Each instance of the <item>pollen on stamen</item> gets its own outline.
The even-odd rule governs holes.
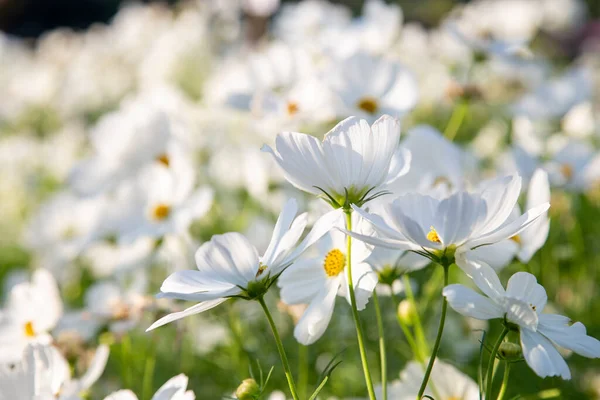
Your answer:
[[[24,326],[24,332],[26,337],[32,338],[36,336],[35,333],[35,329],[34,331],[33,325],[31,321],[27,321]]]
[[[326,258],[325,256],[323,267],[326,273],[330,277],[334,277],[344,270],[346,260],[344,254],[338,249],[333,249],[327,253]]]
[[[370,114],[375,114],[379,108],[378,104],[377,99],[374,98],[369,96],[368,96],[361,98],[356,104],[358,108]]]
[[[537,307],[535,305],[531,304],[530,303],[530,307],[531,307],[533,311],[537,311]]]
[[[155,221],[160,221],[164,220],[168,218],[171,212],[171,208],[169,205],[163,204],[158,204],[153,208],[151,213],[152,219],[157,220]]]
[[[569,164],[565,163],[560,166],[560,171],[563,176],[568,180],[570,181],[574,174],[574,170],[572,166]]]
[[[299,107],[297,103],[292,101],[291,101],[287,103],[287,112],[289,116],[293,116],[299,111]]]
[[[268,266],[261,263],[259,263],[259,267],[257,272],[255,276],[257,278],[261,275],[262,275],[264,271],[268,268]]]
[[[431,225],[430,230],[426,236],[427,239],[432,242],[437,243],[441,243],[441,240],[437,232],[433,226],[432,227]]]
[[[511,237],[510,236],[510,241],[511,240],[516,243],[520,245],[522,242],[520,235],[515,235]]]
[[[156,158],[156,161],[164,165],[164,166],[169,167],[170,165],[170,160],[169,156],[165,153],[161,154]]]

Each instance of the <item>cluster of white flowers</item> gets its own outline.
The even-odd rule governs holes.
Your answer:
[[[306,389],[298,388],[266,296],[279,292],[280,308],[295,317],[294,338],[305,346],[327,336],[339,295],[351,309],[368,399],[395,400],[432,396],[437,400],[492,400],[497,388],[503,397],[511,363],[524,360],[538,376],[572,378],[559,347],[589,358],[600,358],[600,341],[588,336],[583,324],[543,310],[561,308],[530,272],[521,272],[545,244],[550,232],[550,213],[569,214],[569,202],[585,197],[597,206],[600,195],[600,62],[598,37],[580,43],[576,57],[559,64],[534,40],[542,36],[556,48],[561,38],[572,38],[587,18],[585,4],[577,0],[477,0],[454,8],[433,29],[405,20],[401,7],[378,0],[367,0],[358,18],[344,6],[318,0],[279,4],[279,0],[196,0],[173,6],[128,4],[108,23],[78,33],[63,28],[44,34],[34,45],[0,34],[0,196],[2,207],[0,250],[17,249],[25,254],[6,273],[0,268],[4,296],[0,305],[0,400],[81,399],[92,389],[107,365],[110,344],[234,300],[241,308],[260,303],[274,336],[292,398],[299,400]],[[442,342],[447,305],[462,315],[481,320],[501,319],[502,332],[491,345],[484,341],[481,354],[490,353],[485,378],[478,383],[449,363],[435,359]],[[445,283],[437,285],[443,310],[433,348],[419,319],[419,285],[411,273],[441,264]],[[187,326],[198,354],[206,354],[239,333],[201,315],[199,324]],[[375,310],[380,338],[381,384],[372,381],[373,361],[361,319]],[[389,382],[385,355],[391,341],[407,341],[412,354],[397,380]],[[165,382],[152,399],[171,400],[195,399],[182,373]],[[126,385],[111,383],[95,392],[109,400],[138,399]],[[266,383],[247,379],[234,394],[242,400],[262,397]],[[403,333],[386,328],[378,296],[390,301]],[[480,348],[476,337],[450,331],[455,347]],[[505,380],[501,390],[494,386],[495,357],[504,362]],[[74,380],[69,364],[74,358],[86,372]],[[328,368],[312,399],[335,377]],[[513,273],[504,288],[500,277],[509,264]],[[185,309],[176,299],[196,303]],[[230,395],[236,388],[228,388],[218,395]],[[484,295],[466,286],[471,281]],[[242,309],[252,320],[251,307]]]

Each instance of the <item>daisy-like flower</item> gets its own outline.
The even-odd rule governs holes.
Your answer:
[[[213,236],[211,240],[200,247],[195,256],[198,270],[179,271],[172,274],[162,283],[160,297],[179,299],[198,302],[199,303],[183,311],[170,314],[153,323],[147,330],[151,330],[176,320],[211,309],[232,297],[241,297],[249,300],[261,298],[282,272],[294,262],[308,247],[319,239],[332,228],[333,224],[340,219],[341,210],[333,210],[321,217],[300,244],[296,246],[307,224],[306,212],[297,217],[297,202],[292,198],[286,204],[277,221],[270,244],[264,254],[260,257],[257,250],[243,235],[233,232]]]
[[[69,365],[67,361],[54,346],[38,344],[28,344],[21,359],[13,366],[0,364],[0,400],[81,400],[80,395],[91,387],[99,378],[104,371],[109,354],[109,347],[104,345],[98,347],[93,358],[90,363],[86,372],[78,379],[72,379]]]
[[[56,282],[53,277],[47,270],[39,269],[32,276],[31,282],[25,282],[15,285],[10,292],[6,308],[0,312],[0,363],[9,363],[18,361],[22,356],[27,344],[34,343],[48,344],[53,340],[49,333],[57,324],[63,313],[63,305]]]
[[[187,376],[183,374],[180,374],[170,379],[158,389],[156,393],[152,396],[152,400],[195,400],[195,395],[192,390],[187,390],[187,386],[189,380]],[[131,390],[121,390],[113,393],[103,400],[138,400],[138,398]]]
[[[559,346],[589,358],[600,358],[600,341],[587,335],[585,327],[581,322],[574,323],[567,317],[559,315],[542,313],[547,303],[546,290],[538,284],[534,276],[525,272],[517,272],[509,280],[505,291],[493,269],[484,263],[471,262],[474,270],[473,277],[475,283],[485,296],[457,283],[444,288],[443,293],[451,307],[461,314],[478,319],[504,319],[509,328],[520,331],[520,341],[525,361],[539,377],[556,376],[570,380],[571,374],[567,364],[555,346]]]
[[[570,140],[560,147],[557,152],[553,154],[552,159],[546,163],[545,167],[548,171],[550,179],[553,185],[561,187],[569,191],[578,192],[582,192],[590,189],[600,181],[600,156],[589,143],[579,140]]]
[[[285,304],[309,304],[296,326],[294,332],[295,338],[304,345],[310,345],[320,338],[328,326],[333,313],[336,299],[338,295],[343,296],[351,304],[348,288],[348,279],[345,270],[347,265],[346,258],[346,236],[340,231],[331,231],[316,243],[317,251],[315,255],[304,257],[296,262],[293,268],[286,270],[279,279],[278,284],[281,288],[281,298]],[[364,309],[377,283],[377,277],[370,267],[364,260],[371,252],[362,241],[352,241],[352,271],[358,311]],[[340,214],[340,220],[335,224],[342,227],[344,222]],[[355,225],[358,221],[358,216],[354,216]]]
[[[433,397],[437,400],[479,400],[479,392],[477,383],[450,364],[437,360],[433,369],[430,382],[425,393]],[[414,400],[419,390],[419,385],[423,378],[424,372],[421,364],[412,360],[404,369],[400,374],[400,379],[392,382],[388,387],[388,398],[396,400]]]
[[[344,115],[357,115],[372,122],[381,115],[388,114],[397,117],[403,115],[416,105],[418,97],[418,84],[412,73],[400,64],[381,57],[375,57],[359,52],[339,64],[332,72],[331,80],[333,91],[337,93],[342,104],[339,114]]]
[[[312,136],[300,133],[286,132],[279,134],[276,140],[276,151],[266,144],[262,150],[271,153],[283,171],[286,179],[299,189],[318,196],[323,196],[335,208],[349,209],[350,204],[361,205],[384,193],[377,191],[381,186],[392,182],[407,172],[410,164],[410,153],[399,148],[400,124],[398,120],[389,116],[382,116],[370,127],[366,120],[350,117],[342,121],[329,131],[322,142]]]
[[[464,262],[465,258],[458,256],[472,249],[493,244],[517,235],[532,223],[550,207],[547,202],[532,208],[513,220],[509,218],[515,207],[521,188],[521,177],[509,176],[489,181],[477,192],[459,191],[442,200],[419,194],[408,194],[399,197],[390,204],[384,206],[381,215],[371,214],[358,207],[352,206],[355,210],[371,223],[379,236],[370,236],[352,232],[348,234],[371,244],[389,248],[408,249],[444,265],[449,265],[454,261],[468,273],[468,265]]]

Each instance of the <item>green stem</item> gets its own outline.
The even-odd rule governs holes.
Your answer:
[[[399,306],[399,302],[396,296],[393,292],[391,285],[390,286],[391,294],[394,304],[395,308],[395,312],[398,323],[402,330],[413,353],[413,354],[420,363],[424,362],[414,337],[408,326],[404,322],[400,316],[398,312]]]
[[[306,398],[306,394],[308,385],[308,347],[299,343],[298,352],[298,391],[301,398]]]
[[[276,326],[265,302],[262,296],[258,298],[258,301],[262,307],[272,330],[284,369],[285,373],[288,383],[291,394],[294,400],[299,400],[290,366],[280,337]]]
[[[421,400],[426,389],[440,346],[444,327],[447,310],[447,302],[446,298],[442,296],[442,311],[439,325],[437,334],[432,353],[430,357],[428,365],[416,400]],[[444,287],[448,285],[449,273],[449,265],[445,264],[447,265],[443,265],[444,271]]]
[[[505,366],[502,384],[500,391],[498,395],[497,400],[501,400],[503,399],[506,392],[508,386],[508,382],[510,371],[511,364],[509,362],[505,362]]]
[[[444,137],[446,137],[449,141],[453,141],[459,129],[463,122],[467,112],[468,108],[468,103],[464,101],[460,101],[454,108],[452,114],[444,132]]]
[[[370,400],[376,400],[376,398],[369,369],[364,339],[364,335],[357,308],[354,288],[352,276],[351,259],[351,248],[352,238],[348,234],[347,239],[347,252],[346,256],[347,262],[347,271],[348,289],[351,302],[352,315],[354,320],[361,359],[364,376]],[[352,218],[351,210],[345,211],[346,217],[346,226],[348,231],[352,231]]]
[[[417,341],[421,349],[420,355],[424,359],[429,352],[429,347],[423,328],[416,304],[410,281],[408,274],[404,274],[403,279],[404,286],[406,293],[407,298],[411,305],[415,311],[415,320],[414,322],[415,328],[414,328]]]
[[[485,399],[492,399],[493,385],[493,376],[494,364],[496,357],[498,351],[500,347],[503,340],[510,330],[504,326],[502,332],[498,338],[491,352],[489,362],[488,360],[488,365],[486,383],[486,394]]]
[[[387,400],[387,370],[386,349],[384,333],[383,319],[382,319],[380,306],[378,298],[376,291],[374,291],[373,296],[376,314],[376,318],[377,322],[379,337],[379,347],[380,355],[381,373],[382,395],[383,400]]]

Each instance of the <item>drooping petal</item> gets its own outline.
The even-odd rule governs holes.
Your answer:
[[[571,321],[566,317],[548,314],[541,314],[539,324],[538,331],[561,347],[571,350],[583,356],[591,358],[600,358],[600,341],[592,337],[587,335],[586,328],[582,323],[578,322],[571,325]]]
[[[452,284],[444,288],[442,294],[447,300],[449,305],[456,311],[463,315],[484,320],[498,318],[504,317],[504,309],[489,299],[477,293],[471,289],[459,284]]]
[[[543,378],[551,376],[559,376],[565,379],[570,379],[571,375],[567,364],[560,354],[550,341],[540,334],[526,329],[520,329],[521,344],[524,357],[527,363],[537,375]]]
[[[294,330],[294,336],[302,345],[309,345],[313,343],[321,337],[327,328],[333,312],[334,307],[340,280],[334,279],[328,282],[326,286],[313,300],[300,319]]]
[[[501,304],[502,300],[505,296],[505,291],[495,271],[488,265],[486,263],[479,260],[475,260],[471,258],[469,252],[457,253],[455,259],[456,264],[471,278],[480,290],[497,303]]]
[[[221,298],[212,300],[199,303],[184,310],[180,312],[171,313],[160,319],[151,325],[146,331],[147,332],[157,328],[171,322],[184,318],[188,316],[200,313],[211,309],[228,300],[228,298]]]

